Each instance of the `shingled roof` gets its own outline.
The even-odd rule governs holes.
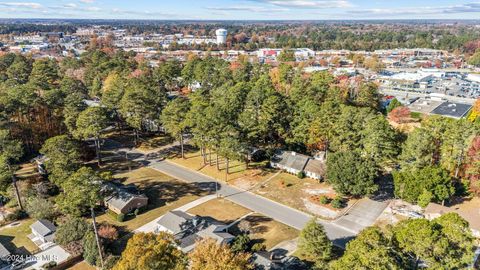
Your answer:
[[[299,171],[303,171],[307,163],[310,158],[308,156],[291,151],[287,151],[279,150],[275,152],[275,154],[272,159],[272,162],[279,164],[285,167],[291,168]]]

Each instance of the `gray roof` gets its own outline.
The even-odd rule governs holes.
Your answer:
[[[326,165],[324,161],[322,161],[314,159],[309,159],[307,164],[305,167],[304,171],[306,172],[310,172],[321,175],[322,176],[325,174],[326,170]]]
[[[286,167],[295,169],[300,171],[304,170],[305,167],[309,158],[308,156],[301,154],[296,153],[292,151],[286,151],[280,150],[275,153],[275,154],[272,159],[272,162],[277,163],[281,165]]]
[[[0,243],[0,260],[1,258],[5,258],[8,257],[11,253],[3,246],[4,245]]]
[[[136,198],[146,198],[146,196],[145,195],[141,195],[133,194],[124,189],[120,187],[114,187],[114,190],[110,189],[113,194],[104,201],[118,209],[122,209],[132,200]],[[112,188],[112,186],[111,186],[107,188]]]
[[[469,104],[457,103],[448,102],[444,102],[437,107],[430,113],[449,117],[456,118],[461,118],[465,116],[471,108],[473,106]]]
[[[36,232],[40,235],[44,237],[55,232],[56,231],[56,227],[54,224],[47,220],[41,219],[34,223],[30,226],[31,230]]]
[[[197,216],[193,216],[181,211],[172,211],[167,213],[158,220],[157,223],[172,232],[180,243],[180,247],[184,252],[188,252],[193,249],[196,241],[201,239],[210,238],[214,239],[218,244],[225,244],[234,239],[234,236],[227,232],[225,232],[225,224],[217,221],[210,222]],[[195,219],[198,222],[194,222]]]
[[[197,241],[202,239],[201,237],[196,234],[193,234],[189,235],[180,239],[179,240],[180,244],[180,248],[185,252],[188,252],[193,249],[193,248]]]
[[[185,225],[190,221],[194,219],[195,217],[181,211],[170,211],[161,217],[157,222],[157,224],[158,224],[169,230],[174,234],[176,234],[180,233],[185,230],[184,229]]]
[[[211,225],[206,228],[197,232],[197,236],[198,235],[203,238],[211,238],[215,240],[219,244],[225,244],[233,240],[234,236],[229,233],[224,231],[225,225]]]

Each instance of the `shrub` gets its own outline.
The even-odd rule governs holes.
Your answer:
[[[104,268],[107,269],[114,269],[114,268],[116,264],[120,258],[119,256],[110,255],[105,259]]]
[[[423,208],[427,207],[427,206],[432,200],[433,196],[432,192],[428,191],[429,190],[424,189],[422,193],[419,196],[417,202],[419,206]]]
[[[55,242],[63,246],[64,246],[74,241],[77,241],[82,239],[89,228],[89,224],[85,220],[81,218],[71,218],[64,223],[59,225],[56,232],[55,237]]]
[[[297,177],[300,179],[306,178],[305,177],[305,173],[303,171],[299,171],[301,172],[297,173]]]
[[[26,209],[30,217],[32,217],[36,219],[43,219],[52,220],[57,214],[57,213],[55,209],[55,205],[50,201],[46,199],[39,197],[31,197],[27,199],[26,205]]]
[[[242,234],[237,236],[236,236],[231,247],[231,250],[234,252],[239,252],[248,251],[250,244],[250,236],[249,238],[248,234]]]
[[[125,215],[122,213],[121,213],[117,215],[117,221],[119,222],[123,222],[125,219]]]
[[[116,227],[110,224],[103,224],[99,226],[98,233],[99,236],[110,241],[114,241],[114,240],[118,239],[118,231]]]
[[[252,246],[251,251],[254,252],[262,251],[266,250],[266,246],[264,244],[260,243],[256,243]]]
[[[47,263],[46,262],[43,266],[42,264],[42,268],[46,270],[51,269],[57,266],[57,263],[55,261],[51,261]]]
[[[83,245],[81,240],[76,240],[78,241],[73,241],[63,246],[65,250],[71,254],[73,256],[79,255],[83,253]]]
[[[320,196],[320,200],[319,200],[321,204],[327,204],[331,201],[330,200],[327,196],[322,195],[324,196]]]
[[[332,200],[331,204],[333,208],[340,209],[338,208],[343,208],[343,206],[344,202],[342,198],[337,196],[336,198]]]
[[[100,261],[98,247],[96,241],[95,235],[93,231],[88,231],[85,235],[82,241],[83,247],[83,256],[86,262],[93,266],[101,264],[100,263]]]
[[[140,214],[140,209],[138,208],[134,210],[134,215],[137,216],[138,216],[139,212]]]
[[[18,209],[16,209],[16,210],[6,216],[5,219],[7,222],[20,220],[27,217],[27,215],[25,211]]]

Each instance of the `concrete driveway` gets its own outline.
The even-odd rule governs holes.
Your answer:
[[[365,228],[373,225],[376,220],[388,205],[388,202],[380,202],[372,200],[368,198],[363,198],[356,203],[349,211],[339,218],[332,223],[339,226],[340,226],[356,234]]]
[[[70,254],[61,247],[58,245],[56,245],[36,254],[32,255],[29,261],[31,261],[25,266],[28,266],[24,269],[42,269],[42,266],[47,263],[51,261],[55,261],[58,264],[67,260],[70,255]]]

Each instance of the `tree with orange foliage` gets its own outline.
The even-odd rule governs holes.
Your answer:
[[[399,124],[408,122],[410,118],[411,114],[411,113],[410,109],[404,106],[400,106],[400,107],[395,108],[388,114],[388,118],[392,121]]]
[[[480,193],[480,136],[476,136],[473,140],[470,147],[467,152],[466,175],[470,182],[470,187],[472,191],[476,193]]]
[[[101,237],[110,241],[114,241],[114,240],[118,239],[118,231],[116,227],[110,224],[101,224],[98,230],[98,235]]]
[[[218,269],[243,270],[254,269],[253,265],[250,262],[250,254],[241,252],[235,253],[226,245],[218,245],[214,239],[206,239],[198,242],[194,251],[189,255],[191,262],[191,270],[213,270]]]

